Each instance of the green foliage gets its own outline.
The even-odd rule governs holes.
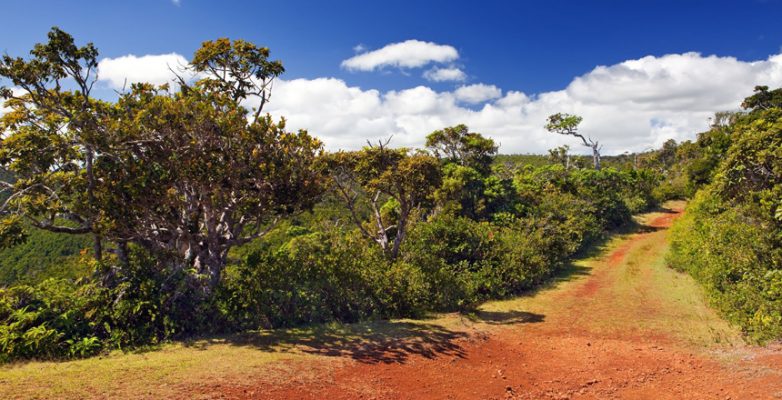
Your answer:
[[[30,358],[51,359],[86,357],[107,349],[123,349],[159,343],[163,340],[219,330],[220,326],[218,315],[210,302],[197,301],[201,292],[192,277],[144,254],[134,251],[127,266],[121,270],[105,265],[92,266],[103,270],[103,283],[82,279],[76,282],[65,279],[49,279],[33,286],[19,285],[0,290],[0,361]]]
[[[562,113],[557,113],[548,117],[545,129],[552,132],[564,135],[572,135],[577,132],[579,124],[582,122],[583,118],[577,115],[574,115]]]
[[[696,166],[707,165],[708,184],[697,193],[685,216],[674,227],[670,262],[673,267],[688,272],[702,282],[716,305],[730,320],[738,324],[752,338],[762,341],[782,337],[782,212],[782,110],[778,101],[779,89],[768,93],[767,88],[761,88],[743,103],[743,107],[754,109],[749,114],[733,116],[728,124],[714,127],[709,133],[700,136],[697,143],[703,151]]]
[[[12,247],[25,242],[27,240],[28,234],[24,229],[22,221],[20,217],[15,215],[10,215],[0,221],[0,249]]]
[[[782,274],[779,267],[782,257],[778,239],[771,237],[757,222],[746,218],[746,209],[729,207],[719,201],[713,192],[706,190],[700,192],[688,208],[687,214],[676,223],[672,232],[672,251],[669,261],[673,267],[690,273],[704,285],[716,306],[730,320],[738,324],[751,337],[758,340],[768,340],[782,335]]]
[[[516,211],[515,192],[510,179],[505,179],[496,175],[484,176],[473,168],[452,163],[443,166],[443,179],[442,184],[434,194],[434,198],[442,212],[482,220],[491,219],[495,213],[504,212],[514,213]]]
[[[104,242],[112,243],[120,253],[118,262],[125,263],[128,243],[142,247],[147,251],[179,256],[174,262],[182,271],[191,271],[200,278],[205,292],[218,286],[230,249],[261,236],[277,219],[312,207],[321,194],[321,174],[312,166],[323,145],[305,131],[287,132],[284,119],[276,122],[260,113],[268,97],[272,80],[284,71],[281,62],[268,60],[269,50],[244,41],[223,39],[205,42],[193,57],[190,68],[200,79],[192,84],[181,78],[176,92],[168,85],[134,84],[114,102],[98,100],[90,95],[97,78],[97,50],[91,43],[78,48],[73,37],[54,27],[47,43],[36,45],[29,58],[0,57],[0,75],[18,90],[0,90],[9,111],[0,117],[0,131],[7,132],[0,142],[0,167],[14,179],[0,182],[5,199],[0,214],[22,218],[34,227],[60,233],[95,235],[93,256],[100,261]],[[0,240],[16,244],[22,237],[15,223],[7,223]],[[255,98],[260,103],[255,109],[244,107]]]
[[[92,342],[91,335],[93,321],[88,318],[95,310],[96,299],[100,297],[91,286],[79,286],[64,280],[48,280],[36,286],[18,286],[8,289],[0,289],[0,359],[11,360],[21,358],[54,358],[91,355],[96,353],[96,347],[88,343]]]
[[[85,250],[91,248],[92,240],[86,235],[70,235],[50,232],[28,227],[25,241],[12,247],[0,249],[0,286],[10,286],[18,284],[37,284],[49,278],[62,278],[75,279],[88,276],[91,272],[82,258],[88,254]]]
[[[758,111],[767,110],[773,108],[782,108],[782,87],[771,91],[768,90],[768,86],[756,86],[754,89],[755,94],[746,98],[742,103],[740,107],[754,111]]]
[[[461,124],[453,127],[448,127],[441,130],[434,131],[426,137],[426,146],[434,152],[435,156],[448,162],[457,164],[474,169],[483,175],[487,175],[490,171],[492,160],[492,156],[496,154],[498,147],[493,140],[478,133],[469,132],[467,125]]]
[[[362,240],[354,236],[342,236],[335,233],[314,233],[294,237],[278,249],[273,249],[263,246],[250,253],[244,260],[230,269],[221,296],[222,311],[231,324],[241,329],[253,329],[295,325],[336,320],[353,321],[371,316],[378,307],[372,288],[376,274],[382,273],[386,264],[383,254],[372,247],[366,247]]]

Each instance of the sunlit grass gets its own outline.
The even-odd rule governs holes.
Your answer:
[[[285,359],[297,360],[307,357],[307,355],[255,350],[251,348],[224,344],[213,344],[206,349],[178,344],[170,344],[157,351],[135,354],[116,353],[105,357],[65,362],[33,362],[4,367],[0,372],[0,398],[70,398],[93,397],[144,397],[148,396],[165,397],[183,386],[196,385],[209,377],[222,376],[237,378],[264,375],[263,371],[269,362]]]
[[[542,289],[538,296],[523,296],[512,300],[489,302],[481,309],[500,312],[524,311],[544,315],[546,320],[554,325],[545,328],[567,332],[571,328],[612,336],[632,335],[640,338],[669,339],[678,343],[690,344],[698,348],[743,344],[740,331],[723,320],[709,306],[703,290],[690,276],[670,269],[664,261],[669,248],[667,237],[668,230],[654,230],[649,225],[653,220],[666,216],[665,212],[654,212],[637,217],[635,232],[617,235],[603,245],[601,253],[574,262],[548,289]],[[683,202],[669,202],[667,208],[683,209]],[[616,252],[624,254],[612,261],[609,255]],[[586,272],[592,277],[587,281]]]

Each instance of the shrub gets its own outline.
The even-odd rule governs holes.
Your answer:
[[[752,222],[743,208],[726,207],[707,190],[698,194],[688,208],[688,213],[676,223],[672,231],[672,250],[668,261],[674,268],[688,272],[704,285],[714,304],[729,320],[738,324],[748,336],[760,341],[782,336],[782,274],[777,266],[782,262],[782,255],[778,246],[762,226]]]
[[[49,359],[65,357],[82,357],[95,354],[101,347],[93,345],[98,339],[92,339],[96,321],[91,319],[101,303],[102,291],[91,285],[76,285],[69,281],[49,279],[36,286],[18,286],[8,289],[0,289],[0,360],[8,361],[21,358],[30,358]]]

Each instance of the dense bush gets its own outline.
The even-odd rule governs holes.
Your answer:
[[[0,289],[0,360],[6,361],[19,358],[45,358],[78,357],[91,355],[100,350],[103,344],[93,335],[100,320],[95,314],[101,302],[102,293],[91,285],[78,286],[65,280],[56,280],[52,279],[35,286],[18,286],[8,289]]]
[[[730,320],[742,327],[750,336],[761,340],[782,336],[782,271],[779,267],[782,257],[777,238],[770,237],[761,224],[747,217],[746,209],[729,207],[719,201],[708,191],[701,191],[688,207],[687,213],[674,226],[672,233],[672,251],[668,261],[676,268],[688,272],[703,284],[716,306]]]
[[[23,358],[47,359],[85,357],[106,349],[123,349],[159,343],[163,340],[219,330],[220,324],[211,302],[199,298],[199,286],[186,275],[166,268],[166,264],[135,251],[126,270],[100,266],[104,279],[100,282],[83,279],[75,282],[69,279],[49,279],[33,286],[20,285],[0,290],[0,360],[6,361]]]
[[[380,250],[367,245],[364,239],[352,234],[339,235],[335,232],[306,234],[296,237],[277,249],[264,246],[252,252],[242,261],[230,269],[221,293],[220,307],[224,318],[236,329],[254,329],[296,325],[336,320],[349,322],[374,316],[381,317],[413,315],[422,309],[423,287],[415,271],[405,266],[388,263]]]
[[[709,133],[699,136],[697,146],[703,153],[693,158],[695,165],[687,168],[698,173],[692,176],[704,185],[688,208],[687,215],[674,225],[670,262],[673,267],[689,272],[704,285],[715,304],[730,320],[737,323],[750,336],[761,341],[782,336],[782,109],[780,104],[765,104],[742,115],[732,115],[728,125],[713,128]],[[756,104],[755,100],[767,94],[761,89],[759,93],[747,99],[744,104]]]

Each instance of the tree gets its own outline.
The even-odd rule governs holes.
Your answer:
[[[112,227],[115,236],[137,243],[158,254],[174,254],[184,268],[193,268],[200,275],[208,278],[208,288],[214,288],[219,282],[231,248],[264,236],[282,217],[312,207],[320,197],[321,175],[312,166],[322,147],[321,142],[302,131],[296,133],[286,132],[284,119],[278,123],[260,113],[269,96],[270,81],[282,71],[281,63],[267,61],[268,50],[240,40],[220,39],[204,43],[191,62],[195,72],[206,76],[191,86],[181,78],[179,92],[143,85],[135,85],[132,91],[121,98],[117,106],[119,113],[115,127],[121,135],[113,156],[100,160],[108,164],[106,180],[118,183],[125,189],[120,197],[112,197],[111,218],[126,223]],[[243,104],[247,100],[259,102],[257,108],[249,111]],[[119,157],[119,168],[114,164]]]
[[[79,48],[70,35],[55,27],[48,33],[48,43],[34,45],[30,60],[4,55],[0,61],[0,77],[6,78],[16,89],[0,88],[0,95],[11,110],[0,118],[0,132],[7,132],[0,145],[0,166],[10,172],[13,178],[0,181],[0,188],[5,196],[0,212],[10,222],[26,222],[37,228],[55,232],[78,234],[91,232],[94,236],[94,257],[100,261],[103,251],[100,225],[101,209],[96,194],[98,189],[94,166],[96,155],[109,133],[105,126],[112,105],[92,98],[91,91],[97,79],[97,50],[91,42]],[[63,86],[73,86],[74,90],[66,90]]]
[[[209,279],[211,288],[218,283],[230,249],[265,235],[282,217],[310,208],[320,197],[320,175],[312,166],[321,149],[321,143],[303,131],[292,133],[286,131],[284,120],[276,124],[268,115],[248,124],[248,112],[236,102],[228,101],[229,92],[208,93],[200,83],[181,93],[151,92],[145,87],[138,87],[120,100],[119,108],[130,110],[117,126],[125,140],[113,154],[121,160],[118,164],[112,157],[101,158],[103,177],[122,189],[107,197],[110,219],[123,223],[110,227],[113,236],[139,244],[158,254],[174,254],[183,267],[192,268]]]
[[[578,132],[578,125],[582,122],[582,117],[563,113],[559,113],[549,116],[545,128],[550,132],[559,134],[573,136],[581,139],[584,146],[592,148],[593,165],[595,169],[599,170],[601,167],[601,160],[600,151],[602,148],[598,141],[594,140],[590,137],[586,137]]]
[[[570,154],[568,153],[570,149],[568,145],[563,145],[548,150],[549,152],[549,159],[556,164],[561,164],[566,169],[570,169]]]
[[[414,215],[432,196],[435,189],[440,186],[441,172],[437,158],[422,152],[412,152],[407,149],[389,149],[386,142],[375,145],[370,145],[359,151],[331,153],[323,159],[330,174],[334,190],[350,212],[352,221],[365,237],[374,241],[380,246],[389,259],[394,259],[398,256],[400,247],[407,234],[411,219]],[[362,205],[368,206],[369,212],[362,212]],[[366,222],[365,217],[368,213],[370,222]]]
[[[221,39],[204,43],[192,59],[192,69],[201,79],[192,84],[180,76],[178,91],[166,85],[135,84],[113,104],[89,98],[97,53],[91,45],[76,49],[70,36],[54,29],[48,45],[37,45],[31,61],[5,57],[0,72],[27,93],[16,95],[5,90],[12,111],[2,117],[2,129],[10,132],[0,147],[0,164],[14,173],[17,181],[3,184],[10,195],[2,210],[9,216],[22,216],[35,226],[59,232],[96,234],[98,244],[104,239],[114,242],[120,266],[127,263],[127,244],[135,244],[171,261],[178,269],[192,271],[208,293],[220,282],[230,248],[263,236],[282,217],[311,207],[320,196],[321,174],[312,166],[323,145],[304,131],[292,133],[285,130],[285,120],[276,123],[260,112],[269,98],[271,81],[284,70],[278,61],[268,61],[268,50],[240,40]],[[76,92],[63,91],[59,81],[67,76],[81,83]],[[253,102],[258,105],[250,110],[243,105]]]
[[[479,133],[469,132],[467,125],[461,124],[435,131],[428,135],[426,139],[426,145],[443,163],[443,179],[442,184],[435,193],[439,211],[456,214],[478,219],[486,217],[489,212],[496,207],[491,207],[488,203],[492,202],[486,191],[488,182],[495,189],[511,181],[506,179],[502,182],[486,181],[491,176],[493,157],[497,154],[498,147],[492,139],[485,137]]]
[[[752,111],[761,110],[766,110],[772,108],[778,108],[782,107],[782,87],[771,91],[768,90],[768,86],[755,86],[753,95],[745,98],[741,105],[742,109],[748,109]]]
[[[469,132],[467,125],[461,124],[453,127],[448,127],[441,130],[434,131],[426,137],[426,146],[432,150],[436,157],[465,166],[473,168],[485,176],[489,174],[491,170],[492,157],[497,153],[498,147],[492,139],[485,137],[478,133]]]

